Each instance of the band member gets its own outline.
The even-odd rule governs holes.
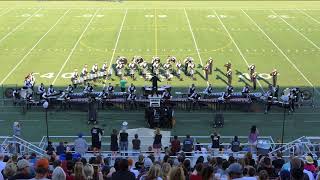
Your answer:
[[[160,63],[157,62],[159,61],[155,61],[152,65],[152,73],[156,74],[157,76],[159,73]]]
[[[256,67],[254,64],[251,64],[248,68],[250,77],[252,77],[253,74],[255,73]],[[252,79],[253,78],[251,78],[251,79]]]
[[[144,59],[140,56],[134,56],[133,59],[133,63],[137,64],[141,64],[143,61],[144,63]]]
[[[98,64],[94,64],[91,69],[91,79],[97,78],[99,69],[98,66]]]
[[[195,80],[194,76],[195,70],[194,71],[195,67],[195,63],[191,62],[192,63],[188,63],[190,70],[190,77],[194,80]]]
[[[165,70],[165,75],[168,80],[171,80],[171,75],[172,77],[171,72],[171,67],[172,67],[170,63],[169,64],[168,62],[164,64],[163,67]]]
[[[231,85],[232,83],[232,71],[233,70],[229,69],[226,74],[226,75],[228,79],[228,85]]]
[[[147,61],[146,63],[145,61],[140,64],[140,65],[142,69],[141,74],[144,78],[145,79],[146,79],[146,75],[148,71],[148,66]]]
[[[176,64],[176,74],[178,77],[179,78],[180,78],[182,65],[180,61],[179,60]]]
[[[213,88],[211,84],[210,83],[204,91],[205,93],[209,94],[213,93]]]
[[[134,94],[136,92],[136,88],[132,82],[131,84],[128,88],[129,95],[130,94]]]
[[[116,64],[123,64],[123,65],[127,64],[127,58],[122,56],[120,57],[119,55],[116,60]]]
[[[87,78],[88,72],[88,68],[87,64],[85,64],[81,72],[81,75],[80,75],[85,81]]]
[[[136,64],[133,62],[132,61],[129,65],[130,73],[129,73],[131,78],[134,80],[135,80],[135,78]]]
[[[208,77],[210,73],[210,64],[208,63],[204,66],[203,70],[205,71],[205,80],[208,81]]]
[[[172,56],[168,56],[167,59],[167,63],[174,63],[172,64],[176,63],[176,57]]]
[[[122,77],[122,69],[124,68],[124,64],[120,63],[121,64],[117,64],[116,67],[117,72],[117,76]]]
[[[277,85],[277,77],[279,73],[278,73],[277,69],[273,68],[275,69],[270,73],[270,76],[272,76],[273,83],[272,83],[274,87]]]
[[[28,75],[26,78],[25,76],[24,87],[31,88],[32,88],[32,84],[30,79]]]
[[[114,88],[111,84],[110,82],[108,86],[107,85],[107,90],[108,94],[113,94],[114,92]]]
[[[31,72],[28,77],[29,77],[31,86],[31,88],[33,88],[35,84],[36,80],[33,72]]]
[[[256,90],[257,80],[257,72],[254,72],[251,76],[251,80],[253,84],[253,89]]]
[[[72,84],[76,87],[76,84],[78,84],[79,76],[78,71],[79,70],[75,69],[72,75],[71,80]]]
[[[249,93],[250,93],[250,89],[248,85],[244,86],[242,90],[242,94],[244,97],[248,97]]]
[[[209,74],[211,75],[212,74],[213,64],[213,58],[211,57],[210,56],[208,60],[209,68]]]
[[[228,71],[230,70],[232,65],[230,61],[223,66],[227,68],[227,72]]]
[[[100,69],[100,75],[98,76],[102,77],[107,75],[107,72],[108,66],[104,63]]]
[[[226,93],[227,95],[231,95],[232,94],[234,89],[233,86],[229,85],[228,85],[226,89]]]
[[[196,88],[194,84],[192,84],[188,91],[188,97],[190,97],[196,90]]]
[[[159,78],[154,74],[152,78],[150,80],[152,83],[152,93],[153,95],[157,94],[158,96],[158,81],[161,82]]]
[[[191,100],[195,101],[200,99],[201,97],[196,91],[192,93],[188,98],[190,100]]]
[[[193,62],[193,58],[188,56],[187,56],[184,61],[185,69],[185,73],[188,74],[188,72],[189,64]]]
[[[152,64],[156,63],[160,64],[160,58],[158,57],[152,57],[151,65]]]
[[[93,92],[93,88],[91,84],[89,83],[88,82],[83,91],[83,93],[87,94],[85,93],[92,93]]]
[[[54,85],[50,85],[48,89],[47,90],[47,95],[49,96],[55,94],[56,92],[53,86]]]
[[[45,93],[45,88],[42,82],[38,88],[37,94],[40,96],[40,100],[42,97],[43,93]]]
[[[137,109],[137,105],[136,98],[137,100],[136,94],[132,93],[131,95],[130,93],[127,99],[128,103],[129,103],[130,109],[133,109],[133,107]]]
[[[70,94],[73,93],[74,88],[70,83],[69,85],[66,89],[65,91]]]
[[[44,92],[42,95],[42,99],[48,101],[48,98],[49,96],[47,92]]]

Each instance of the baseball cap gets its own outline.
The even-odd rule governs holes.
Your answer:
[[[48,159],[42,158],[43,159],[39,159],[36,164],[36,168],[42,168],[40,167],[47,169],[49,168],[49,163]]]
[[[238,163],[232,163],[227,169],[227,171],[229,174],[232,173],[242,174],[243,172],[242,166]]]
[[[23,159],[22,159],[18,161],[17,164],[17,168],[19,169],[23,169],[30,166],[29,162],[27,160]]]

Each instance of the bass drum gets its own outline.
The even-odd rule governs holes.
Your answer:
[[[313,94],[308,90],[303,90],[301,93],[303,100],[310,100],[312,98]]]

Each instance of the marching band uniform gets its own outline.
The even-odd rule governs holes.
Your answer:
[[[168,100],[170,100],[172,98],[171,93],[167,90],[163,93],[163,97],[162,95],[163,99]]]
[[[98,66],[99,65],[95,64],[92,66],[91,73],[91,79],[93,79],[97,77],[97,75],[99,68],[98,70]]]
[[[171,64],[169,63],[165,63],[163,66],[166,71],[165,73],[167,74],[165,74],[167,79],[170,80],[171,78],[171,72],[170,67],[171,69]]]
[[[87,65],[85,65],[81,72],[81,76],[85,81],[87,79],[88,69],[87,70]]]
[[[110,82],[109,85],[107,88],[108,93],[110,94],[114,93],[114,88],[111,84]]]
[[[228,95],[231,95],[233,92],[233,86],[229,85],[228,85],[226,89]]]
[[[185,73],[188,74],[188,68],[190,63],[193,63],[193,61],[192,57],[188,57],[190,56],[186,57],[184,61],[185,67]]]
[[[53,85],[50,85],[50,86],[47,91],[47,96],[49,96],[55,94],[56,92],[53,87]]]
[[[251,76],[251,80],[253,84],[253,89],[256,90],[257,78],[257,74],[255,71]]]
[[[277,85],[277,77],[279,73],[278,73],[277,69],[274,69],[270,74],[271,77],[272,75],[273,84],[272,82],[273,86],[275,86]]]
[[[106,93],[104,89],[103,88],[102,92],[99,93],[98,97],[102,99],[106,99],[107,95],[106,97]]]
[[[93,91],[93,87],[88,83],[86,87],[84,88],[83,93],[92,93]]]
[[[231,85],[232,83],[232,71],[233,70],[229,69],[226,74],[226,75],[228,79],[228,84]]]
[[[153,69],[153,74],[154,72],[157,76],[159,73],[159,68],[160,64],[156,62],[152,65]]]
[[[108,68],[106,64],[104,63],[101,68],[100,71],[100,76],[103,77],[101,76],[106,76],[107,75],[106,72],[107,72],[107,68]]]
[[[190,97],[196,90],[196,88],[194,84],[192,84],[188,91],[188,97]]]
[[[121,78],[122,74],[122,70],[124,66],[123,64],[117,64],[116,66],[117,72],[117,76],[120,76]]]
[[[256,68],[254,64],[253,64],[248,67],[248,68],[250,76],[251,77],[252,77],[252,76],[255,72],[255,70]],[[251,78],[251,79],[252,79],[253,78]]]
[[[135,76],[136,64],[132,62],[129,64],[130,71],[130,75],[133,80],[135,80]]]
[[[181,73],[181,69],[182,65],[180,61],[176,63],[176,67],[177,69],[176,73],[179,78],[180,78]]]
[[[204,66],[203,70],[204,68],[205,74],[205,80],[208,81],[208,77],[210,73],[210,64],[208,63]]]
[[[230,61],[223,66],[227,68],[227,72],[228,71],[230,70],[232,65]]]
[[[74,88],[72,87],[74,86],[70,85],[66,88],[66,92],[69,93],[73,93]]]
[[[45,93],[45,91],[46,91],[44,86],[42,82],[41,84],[38,88],[38,92],[37,93],[40,97],[41,100],[43,93]]]
[[[191,63],[188,63],[188,64],[190,68],[190,75],[193,80],[194,80],[194,71],[195,65],[192,61]]]
[[[245,85],[247,86],[243,87],[242,91],[242,95],[245,97],[247,97],[250,92],[249,86]]]
[[[131,86],[128,87],[128,91],[130,94],[134,94],[136,92],[136,88],[132,83]]]
[[[79,76],[78,71],[79,70],[75,69],[72,75],[71,80],[73,85],[76,86]]]
[[[142,67],[142,72],[141,73],[144,78],[146,78],[146,75],[148,70],[148,66],[147,62],[143,61],[145,62],[143,62],[139,65]]]
[[[212,74],[213,64],[213,59],[210,57],[208,61],[209,67],[209,74],[211,75]]]
[[[213,93],[213,89],[210,83],[205,90],[204,92],[208,94],[209,94]]]

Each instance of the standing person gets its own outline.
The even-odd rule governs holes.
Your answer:
[[[205,71],[205,80],[208,81],[208,77],[210,73],[210,64],[208,63],[204,66],[203,70]]]
[[[120,86],[121,92],[126,92],[126,84],[127,82],[125,78],[122,78],[120,81]]]
[[[210,56],[208,60],[209,68],[209,74],[211,75],[212,74],[213,66],[213,58],[211,57]]]
[[[230,61],[223,66],[227,68],[226,69],[228,72],[230,70],[232,65]]]
[[[49,161],[47,159],[43,158],[41,159],[39,159],[36,164],[35,168],[36,176],[30,180],[50,180],[47,177],[49,173]]]
[[[13,135],[19,138],[21,135],[21,127],[19,122],[14,122],[13,127]],[[15,143],[16,151],[16,153],[20,153],[20,147],[18,143]],[[14,138],[14,142],[18,141],[16,140],[18,139]]]
[[[234,136],[234,139],[231,143],[231,151],[234,152],[239,152],[240,150],[240,143],[238,139],[238,136]]]
[[[257,80],[257,72],[254,72],[251,76],[251,80],[253,84],[253,89],[256,90]]]
[[[231,87],[232,81],[232,69],[231,68],[227,71],[226,75],[228,79],[228,85],[230,85]]]
[[[251,66],[250,64],[248,68],[250,77],[252,77],[253,73],[255,73],[256,66],[253,64],[251,64]]]
[[[124,152],[126,153],[121,153],[121,155],[127,155],[128,147],[128,132],[127,134],[126,130],[122,130],[122,132],[120,134],[120,144],[119,142],[120,146],[120,152]]]
[[[259,134],[259,132],[256,126],[254,125],[253,125],[250,130],[250,133],[248,137],[248,144],[249,142],[251,152],[255,151],[256,150],[257,142]]]
[[[173,139],[172,141],[171,139],[171,151],[172,155],[171,153],[172,156],[176,156],[177,152],[179,152],[181,149],[181,143],[179,139],[178,140],[178,136],[175,135]]]
[[[186,138],[183,142],[183,146],[182,150],[185,152],[187,152],[186,155],[187,156],[191,156],[191,152],[193,151],[194,147],[193,143],[194,143],[192,138],[191,138],[189,134],[185,136],[187,137]]]
[[[158,96],[158,81],[161,82],[159,78],[154,74],[153,73],[153,77],[149,80],[152,82],[152,93],[153,95],[157,94]]]
[[[110,149],[112,151],[112,155],[114,158],[117,154],[118,150],[118,133],[116,129],[113,129],[111,136],[111,140]]]
[[[83,137],[83,135],[84,134],[80,133],[74,143],[75,152],[79,153],[81,156],[82,157],[84,156],[88,149],[88,145],[86,141]]]
[[[132,139],[132,144],[133,146],[132,147],[133,151],[138,152],[140,152],[140,148],[141,142],[138,136],[138,134],[135,134],[134,137],[134,139]]]
[[[160,160],[160,156],[162,144],[161,139],[162,139],[162,135],[159,128],[158,127],[155,131],[155,134],[153,144],[153,148],[156,158],[157,156]]]
[[[272,78],[273,84],[272,82],[273,87],[276,87],[277,83],[277,77],[279,73],[278,72],[276,68],[274,68],[272,72],[271,71],[270,76],[272,76]]]
[[[213,132],[215,133],[211,134],[210,139],[211,137],[212,144],[211,149],[212,147],[213,151],[218,151],[220,147],[220,136],[217,132]]]
[[[91,130],[92,142],[92,146],[94,155],[96,155],[97,150],[98,151],[100,155],[101,151],[101,142],[103,133],[103,129],[99,128],[96,124]]]

